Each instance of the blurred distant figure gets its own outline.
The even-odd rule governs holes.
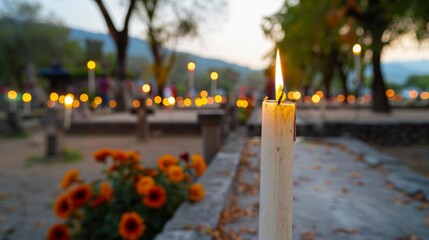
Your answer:
[[[265,94],[268,98],[269,99],[275,99],[275,79],[273,74],[274,72],[272,67],[268,67],[265,71],[266,82],[265,85]],[[263,97],[265,97],[264,95]]]
[[[109,99],[110,85],[109,81],[105,75],[102,75],[99,81],[99,88],[98,86],[100,96],[102,99],[102,105],[103,107],[107,107],[108,105]]]

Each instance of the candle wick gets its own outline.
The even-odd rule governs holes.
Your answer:
[[[281,102],[284,94],[284,92],[281,92],[281,94],[278,100],[278,104],[279,106]]]

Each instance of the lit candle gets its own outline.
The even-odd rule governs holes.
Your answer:
[[[29,93],[24,93],[22,96],[22,101],[24,102],[23,107],[23,111],[26,115],[30,115],[31,113],[31,105],[32,95]]]
[[[64,129],[67,130],[69,129],[71,124],[72,110],[73,101],[74,101],[73,97],[71,94],[67,94],[64,101],[65,110],[64,119]]]
[[[9,110],[12,112],[16,112],[17,110],[17,104],[16,102],[18,94],[17,93],[15,90],[10,90],[7,95],[9,99]]]
[[[282,102],[284,94],[283,91],[283,81],[280,62],[279,52],[277,49],[276,64],[276,100],[264,100],[262,106],[261,167],[260,202],[259,229],[259,239],[270,240],[288,240],[292,239],[292,196],[293,174],[296,109],[296,104],[289,102]]]

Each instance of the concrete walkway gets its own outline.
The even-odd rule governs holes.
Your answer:
[[[429,204],[410,197],[395,189],[393,185],[387,181],[390,174],[382,168],[371,168],[363,161],[364,155],[354,153],[344,145],[335,145],[318,141],[307,141],[299,138],[295,147],[293,226],[293,239],[330,239],[429,239]],[[260,137],[248,139],[243,153],[232,195],[223,211],[218,230],[223,239],[258,239],[259,187]],[[415,198],[421,198],[422,194],[418,194]]]

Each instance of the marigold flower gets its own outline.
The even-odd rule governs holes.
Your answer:
[[[196,183],[192,185],[191,186],[189,189],[189,197],[188,195],[189,200],[193,202],[197,202],[203,199],[205,195],[205,191],[203,186],[200,183]]]
[[[66,194],[62,194],[58,196],[53,208],[56,215],[60,218],[66,218],[70,215],[73,210],[73,206],[70,197]]]
[[[183,167],[177,166],[172,166],[168,168],[167,172],[169,180],[174,183],[178,183],[183,181],[184,177],[184,172],[182,168]]]
[[[140,177],[135,186],[138,194],[143,196],[144,195],[148,192],[151,187],[155,185],[155,182],[153,178],[148,176],[147,176]]]
[[[90,205],[92,207],[97,207],[99,206],[107,200],[102,196],[100,195],[95,198],[96,199],[91,200]]]
[[[203,157],[199,154],[193,154],[191,157],[191,163],[190,167],[194,169],[197,177],[203,175],[207,167],[206,163]]]
[[[121,218],[118,228],[119,233],[122,238],[132,240],[137,239],[143,235],[146,228],[146,226],[143,219],[137,212],[133,211],[133,212],[124,213]]]
[[[180,159],[186,162],[189,162],[189,153],[187,152],[185,152],[179,155],[179,157]]]
[[[67,225],[63,224],[55,224],[49,229],[47,239],[50,240],[69,240],[70,238],[70,231]]]
[[[103,182],[100,186],[100,190],[99,195],[103,197],[105,199],[103,200],[110,201],[111,199],[113,194],[113,190],[109,182]]]
[[[116,150],[112,150],[111,153],[111,157],[112,155],[113,160],[120,162],[124,162],[128,160],[128,155],[122,151],[117,149]]]
[[[91,187],[87,184],[84,184],[80,185],[71,190],[70,195],[69,195],[71,199],[73,206],[74,207],[80,207],[84,205],[91,197],[92,193]]]
[[[127,157],[127,160],[133,163],[138,163],[140,160],[140,155],[138,151],[131,151],[126,153]]]
[[[174,155],[168,154],[164,154],[166,155],[161,156],[158,160],[157,164],[159,169],[164,172],[168,172],[167,171],[170,166],[178,164],[178,159],[173,156]]]
[[[70,169],[69,171],[65,173],[61,182],[61,187],[64,191],[66,189],[74,183],[79,182],[79,173],[77,169]]]
[[[154,177],[158,175],[158,170],[154,169],[145,169],[144,174],[148,176]]]
[[[105,162],[107,157],[111,155],[111,151],[112,150],[104,148],[106,149],[101,149],[97,151],[96,150],[93,154],[94,159],[98,162],[104,163]]]
[[[185,173],[184,176],[184,181],[187,183],[191,183],[192,180],[190,175],[187,173]]]
[[[144,195],[143,199],[143,203],[147,206],[151,208],[160,208],[165,204],[166,200],[166,192],[164,188],[160,186],[155,186],[157,185],[150,187],[147,193],[147,194]]]

